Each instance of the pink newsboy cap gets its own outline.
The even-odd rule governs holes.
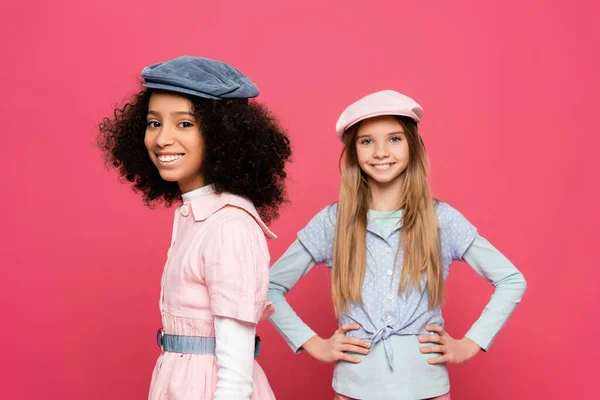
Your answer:
[[[340,116],[336,124],[336,131],[340,140],[348,128],[361,121],[368,118],[385,115],[396,115],[410,117],[418,124],[421,119],[423,111],[422,107],[415,101],[407,96],[392,90],[383,90],[366,96],[347,107]]]

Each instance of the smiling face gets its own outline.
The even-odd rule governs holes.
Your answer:
[[[355,141],[357,160],[360,167],[367,176],[370,185],[387,186],[401,184],[403,174],[409,163],[409,148],[403,126],[398,120],[391,116],[381,116],[367,119],[361,122],[357,132]]]
[[[193,112],[192,102],[186,97],[170,92],[153,92],[150,98],[147,117],[147,125],[144,140],[149,156],[164,180],[172,182],[177,182],[182,193],[185,193],[203,186],[204,182],[201,169],[204,156],[204,140],[197,120]]]

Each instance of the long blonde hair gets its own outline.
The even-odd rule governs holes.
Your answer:
[[[428,161],[425,146],[418,132],[417,125],[412,119],[404,117],[396,117],[403,127],[409,150],[409,161],[404,176],[398,210],[403,209],[403,223],[399,240],[399,249],[404,248],[399,290],[400,294],[413,290],[422,290],[421,277],[426,274],[430,310],[443,304],[443,280],[437,218],[427,176]],[[336,312],[338,316],[348,309],[351,303],[362,304],[362,288],[366,267],[366,240],[367,214],[371,195],[366,176],[359,166],[355,142],[360,123],[350,128],[344,135],[344,147],[340,160],[340,166],[344,161],[344,166],[341,170],[341,185],[339,197],[333,254],[332,296]],[[397,264],[398,252],[394,264]]]

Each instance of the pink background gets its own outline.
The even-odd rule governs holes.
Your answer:
[[[115,172],[107,172],[94,144],[96,124],[111,111],[111,105],[137,90],[136,81],[143,66],[183,54],[204,56],[228,61],[248,74],[262,90],[259,99],[271,107],[288,130],[295,150],[288,185],[291,201],[272,228],[280,237],[269,244],[275,261],[315,212],[337,198],[339,145],[334,132],[335,119],[347,104],[372,91],[391,87],[417,99],[425,108],[422,130],[432,161],[432,185],[436,195],[460,210],[523,271],[530,285],[524,301],[489,352],[451,370],[453,399],[591,399],[598,372],[598,226],[599,141],[596,124],[600,71],[598,20],[600,6],[594,1],[547,2],[543,1],[346,1],[257,2],[71,1],[2,2],[0,17],[2,63],[0,67],[3,161],[1,208],[1,399],[143,399],[147,394],[151,371],[159,352],[153,335],[160,324],[158,308],[159,282],[171,231],[172,210],[147,210],[128,186],[118,184]],[[293,353],[268,323],[258,327],[265,344],[260,360],[278,399],[330,399],[332,367]],[[455,337],[464,334],[488,300],[492,288],[465,265],[455,264],[448,282],[447,328]],[[329,272],[321,266],[312,272],[287,296],[300,315],[321,335],[330,335],[336,327],[329,296]]]

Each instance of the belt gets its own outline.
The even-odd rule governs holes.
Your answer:
[[[157,344],[164,352],[170,352],[188,354],[202,354],[215,355],[216,342],[215,337],[191,336],[173,335],[165,334],[162,328],[157,331]],[[255,335],[254,357],[258,357],[260,353],[261,338]]]

